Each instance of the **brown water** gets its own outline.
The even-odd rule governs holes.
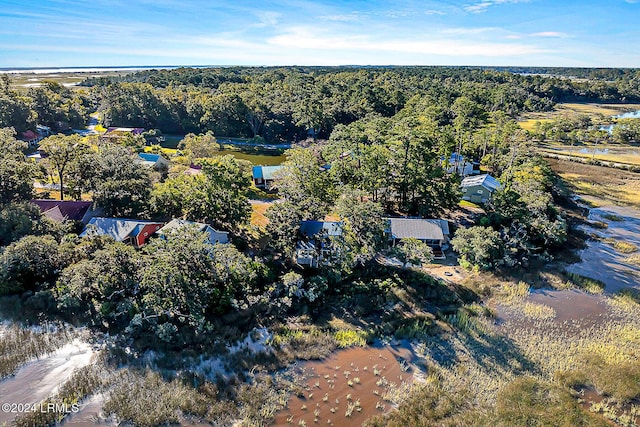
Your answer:
[[[412,371],[404,371],[399,360],[411,361],[411,352],[408,348],[387,346],[381,347],[353,348],[336,352],[325,360],[302,363],[301,372],[305,378],[304,387],[304,396],[292,396],[288,403],[288,407],[277,415],[274,426],[299,425],[302,421],[308,426],[319,424],[333,426],[358,426],[372,416],[385,413],[393,408],[393,404],[382,398],[390,384],[398,385],[412,381]],[[350,406],[353,410],[348,414]]]
[[[552,307],[556,313],[554,321],[561,324],[574,324],[578,321],[581,327],[589,326],[600,322],[601,317],[607,315],[608,309],[604,296],[590,294],[576,290],[539,290],[531,293],[528,299],[528,301]]]
[[[629,255],[618,252],[611,244],[597,240],[587,241],[587,248],[580,252],[581,262],[569,266],[566,270],[601,281],[606,284],[605,293],[614,293],[625,287],[631,287],[640,288],[640,267],[627,264],[625,260]],[[611,239],[632,244],[640,248],[640,211],[634,208],[614,206],[607,206],[599,208],[590,209],[589,220],[608,223],[608,228],[601,230],[587,228],[587,232],[596,234],[603,239]],[[620,222],[609,219],[613,214],[621,218]]]
[[[246,160],[250,162],[254,165],[271,166],[279,165],[286,160],[286,156],[279,154],[280,155],[258,154],[249,153],[242,151],[226,149],[219,151],[219,155],[225,155],[230,154],[238,159]]]

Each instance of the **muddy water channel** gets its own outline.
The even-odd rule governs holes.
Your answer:
[[[403,389],[412,381],[413,373],[409,363],[412,357],[411,351],[407,347],[378,346],[365,348],[354,348],[338,351],[325,360],[302,363],[298,369],[302,379],[302,391],[297,395],[290,398],[286,409],[277,416],[275,422],[276,426],[293,425],[312,425],[319,424],[333,426],[353,426],[360,425],[371,416],[387,412],[393,408],[394,394],[403,393]]]
[[[601,294],[592,294],[577,290],[532,290],[525,302],[550,307],[553,311],[552,321],[557,325],[563,326],[567,331],[588,328],[600,324],[605,317],[610,318],[614,315],[606,301],[624,288],[640,288],[640,267],[629,263],[627,258],[637,252],[633,252],[633,247],[640,248],[640,211],[633,208],[614,206],[590,209],[588,217],[589,222],[600,226],[585,226],[584,231],[594,237],[587,241],[587,247],[580,251],[581,262],[567,266],[566,271],[599,281],[605,284]],[[506,307],[498,307],[498,316],[504,321],[524,321],[528,323],[526,318],[513,319],[514,311]],[[615,246],[620,243],[629,245],[629,249],[625,252]]]
[[[631,265],[625,261],[630,254],[622,253],[614,247],[615,242],[627,243],[640,248],[640,211],[633,208],[614,206],[605,206],[605,207],[590,209],[589,220],[607,224],[606,230],[588,227],[584,230],[596,236],[597,240],[588,241],[588,247],[580,252],[581,262],[569,266],[568,271],[602,281],[606,285],[605,292],[612,294],[626,287],[640,288],[640,267]]]
[[[89,364],[94,354],[92,347],[88,344],[80,342],[73,342],[63,347],[51,354],[29,363],[18,370],[15,375],[0,382],[0,396],[2,403],[16,404],[16,408],[8,411],[0,411],[0,425],[11,422],[18,414],[19,406],[35,405],[55,393],[58,387],[70,377],[74,370]]]

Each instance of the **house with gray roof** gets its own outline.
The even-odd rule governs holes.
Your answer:
[[[486,203],[490,198],[493,192],[502,188],[502,186],[497,179],[485,173],[484,175],[472,176],[467,177],[462,180],[461,187],[463,195],[462,194],[462,199],[475,203]]]
[[[276,166],[254,166],[252,169],[252,174],[255,186],[259,188],[270,189],[272,188],[275,181],[276,175],[277,172],[283,168],[280,164]]]
[[[326,265],[330,265],[339,254],[338,249],[335,244],[335,240],[342,236],[343,226],[342,222],[326,221],[301,221],[299,231],[299,239],[296,245],[294,260],[296,264],[305,267],[317,268]]]
[[[214,244],[219,243],[224,244],[229,242],[228,233],[223,231],[218,231],[209,225],[207,224],[178,219],[174,219],[168,223],[157,232],[158,235],[165,238],[171,233],[190,227],[196,228],[199,231],[207,234],[209,243]]]
[[[386,218],[387,222],[387,227],[386,231],[389,242],[393,246],[401,243],[403,239],[412,238],[422,241],[432,248],[436,259],[445,259],[443,250],[448,248],[450,233],[449,224],[447,220],[441,219],[403,218]]]
[[[94,217],[89,222],[79,237],[89,237],[99,235],[103,235],[111,237],[116,241],[126,243],[138,248],[143,247],[151,236],[163,227],[164,223],[153,221],[145,221],[130,219]]]

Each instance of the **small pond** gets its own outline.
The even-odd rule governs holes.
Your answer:
[[[612,118],[617,119],[640,119],[640,110],[636,110],[638,111],[633,111],[620,114],[612,116]],[[611,124],[609,125],[601,126],[600,125],[599,130],[605,131],[611,134],[613,130],[616,125],[615,124]]]
[[[227,138],[224,139],[218,139],[218,141],[224,144],[225,148],[219,151],[219,155],[232,155],[236,158],[248,161],[255,165],[272,166],[279,165],[287,159],[283,152],[292,146],[289,144],[268,144],[262,147],[257,148],[243,140]],[[161,144],[163,148],[168,148],[175,149],[184,137],[184,135],[165,135],[165,142]]]

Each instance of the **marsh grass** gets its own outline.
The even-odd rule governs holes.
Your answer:
[[[638,249],[638,247],[631,243],[614,239],[604,239],[603,241],[611,245],[619,252],[623,254],[628,254],[636,252]]]
[[[637,173],[598,166],[551,159],[546,159],[554,171],[558,174],[573,192],[580,195],[583,200],[591,200],[595,207],[610,203],[620,205],[640,207],[640,177]]]
[[[556,312],[553,308],[543,304],[534,303],[530,302],[525,302],[523,309],[523,314],[528,317],[538,319],[551,319],[556,316]]]
[[[640,309],[640,290],[633,288],[624,288],[611,297],[610,301],[614,305],[623,310],[633,313]]]
[[[408,339],[413,340],[418,339],[422,339],[434,333],[434,323],[431,318],[421,317],[411,319],[407,319],[400,324],[393,335],[398,339]]]
[[[608,213],[602,215],[602,217],[610,221],[619,222],[624,220],[624,218],[623,217],[616,214]]]
[[[60,422],[72,411],[73,405],[78,405],[87,397],[102,388],[105,383],[108,376],[104,366],[102,363],[93,364],[77,369],[63,385],[59,389],[57,393],[40,403],[40,408],[47,408],[47,410],[38,410],[21,414],[15,419],[14,424],[17,427],[30,427],[34,426],[43,427],[53,426]]]
[[[23,328],[17,325],[13,325],[6,328],[3,334],[0,335],[0,379],[10,375],[23,364],[35,358],[39,357],[56,350],[73,339],[73,333],[63,328],[57,328],[53,331],[30,329]]]
[[[502,286],[501,290],[497,295],[496,301],[503,306],[508,308],[510,312],[528,318],[541,320],[555,318],[556,312],[553,308],[546,305],[527,301],[531,291],[530,285],[522,281],[516,284],[506,284]],[[555,275],[554,280],[559,280]],[[545,280],[549,280],[548,276]]]
[[[640,254],[635,254],[625,258],[624,262],[625,262],[628,264],[635,266],[640,266]]]
[[[602,294],[606,286],[604,282],[574,273],[568,272],[563,273],[567,278],[570,283],[576,287],[585,291],[592,294]]]
[[[367,343],[371,341],[372,337],[370,333],[364,331],[358,330],[352,330],[343,329],[335,331],[333,335],[337,345],[340,348],[345,348],[357,346],[360,347],[365,347]]]
[[[209,411],[210,400],[190,387],[186,386],[177,380],[167,382],[157,373],[150,371],[139,373],[131,369],[124,369],[117,372],[116,376],[111,381],[111,386],[103,409],[106,414],[113,415],[122,423],[130,423],[142,427],[153,427],[164,424],[180,423],[181,414],[205,417]]]
[[[594,402],[590,404],[589,409],[590,411],[601,415],[610,420],[617,425],[624,427],[637,427],[637,421],[640,415],[640,408],[632,404],[628,412],[623,409],[618,404],[609,402],[608,399],[604,399],[599,402]]]

